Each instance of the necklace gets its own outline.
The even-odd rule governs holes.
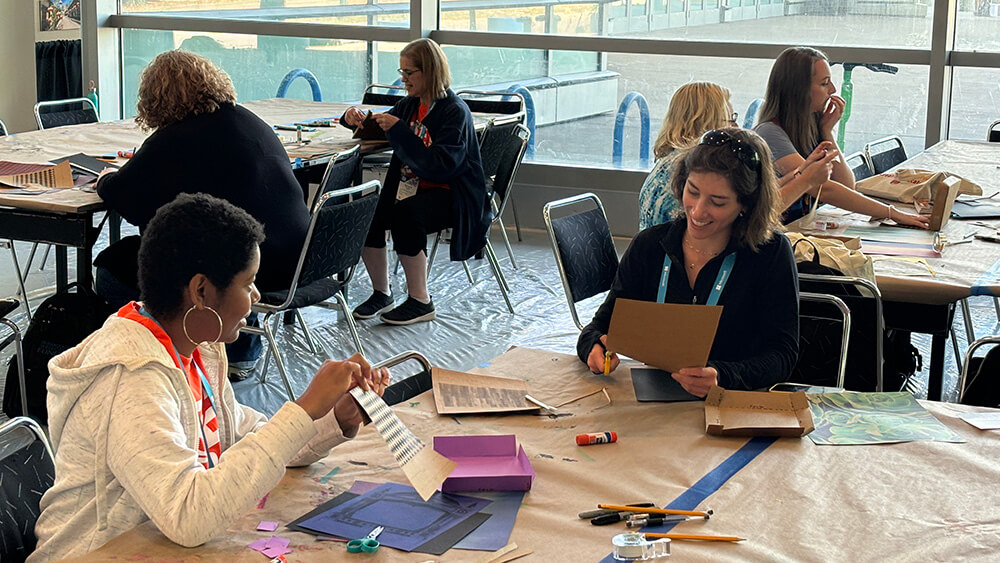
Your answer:
[[[684,240],[684,245],[696,253],[700,255],[707,256],[710,258],[717,256],[720,252],[708,252],[703,250],[696,247],[690,242],[688,240]]]

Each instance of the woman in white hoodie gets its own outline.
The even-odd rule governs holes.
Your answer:
[[[226,376],[225,343],[235,341],[252,304],[260,298],[253,281],[259,264],[263,230],[259,223],[242,210],[209,195],[182,195],[159,210],[145,232],[139,256],[139,279],[143,301],[129,303],[80,344],[50,361],[48,405],[51,441],[55,449],[56,483],[43,497],[36,529],[38,548],[28,559],[33,563],[85,554],[150,518],[171,541],[194,547],[223,532],[280,481],[286,466],[306,465],[324,457],[332,446],[355,435],[363,419],[348,390],[355,386],[382,392],[390,377],[385,369],[372,369],[360,354],[341,362],[326,361],[298,400],[284,404],[271,419],[237,402]]]

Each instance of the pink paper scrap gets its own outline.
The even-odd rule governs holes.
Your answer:
[[[263,550],[261,553],[268,557],[273,558],[290,553],[293,551],[283,547],[274,546]]]
[[[272,532],[276,530],[280,523],[276,521],[261,521],[256,529],[259,531],[265,531]]]
[[[267,545],[267,539],[262,538],[255,541],[248,545],[248,547],[256,551],[262,551]]]
[[[275,536],[271,536],[267,541],[265,548],[269,548],[276,547],[285,548],[290,544],[290,540],[281,537]]]

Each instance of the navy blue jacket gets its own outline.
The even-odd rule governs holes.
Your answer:
[[[287,153],[271,127],[250,111],[238,105],[222,104],[217,110],[209,114],[189,115],[180,121],[161,128],[148,137],[132,158],[118,172],[103,177],[97,187],[98,194],[126,220],[143,230],[158,209],[181,193],[205,193],[225,200],[243,209],[263,224],[266,238],[261,245],[261,262],[256,284],[263,291],[287,289],[294,273],[310,220],[302,189],[292,173]]]
[[[394,152],[381,197],[395,199],[400,178],[401,163],[406,163],[418,178],[431,182],[448,184],[453,193],[451,255],[452,260],[466,260],[483,248],[492,219],[492,214],[472,115],[467,105],[449,89],[446,96],[437,100],[422,122],[428,130],[432,143],[428,148],[410,129],[409,123],[419,106],[419,98],[407,96],[387,112],[400,120],[385,133]]]
[[[616,297],[655,302],[665,254],[669,252],[673,263],[668,280],[666,301],[670,303],[706,303],[725,256],[735,250],[736,260],[731,275],[718,301],[723,310],[707,365],[717,369],[719,386],[731,389],[759,389],[787,380],[797,359],[798,349],[798,282],[796,264],[787,238],[779,233],[755,252],[747,248],[739,248],[732,239],[726,250],[709,261],[701,270],[692,289],[683,266],[682,238],[686,228],[686,220],[682,218],[646,229],[636,235],[622,259],[611,290],[592,320],[583,330],[577,344],[578,355],[584,363],[600,336],[607,333]]]

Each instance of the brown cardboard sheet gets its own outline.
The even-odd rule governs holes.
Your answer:
[[[528,402],[525,397],[530,391],[528,382],[523,380],[465,373],[434,367],[432,371],[432,387],[436,409],[439,414],[461,414],[528,411],[537,410],[538,406]]]
[[[727,390],[714,385],[706,397],[705,406],[706,432],[711,435],[728,436],[769,436],[800,437],[806,435],[814,429],[810,408],[804,392],[767,392]]]
[[[722,310],[722,306],[694,305],[650,302],[619,298],[615,303],[608,334],[607,345],[610,350],[672,373],[687,367],[702,367],[706,365]]]

